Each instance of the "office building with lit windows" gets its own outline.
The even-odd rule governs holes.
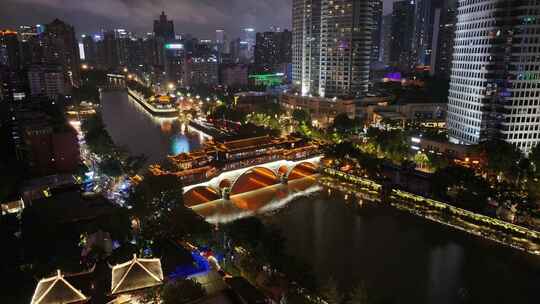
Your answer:
[[[293,0],[292,24],[293,36],[293,85],[297,87],[301,90],[302,95],[315,94],[318,90],[319,85],[320,35],[321,0]]]
[[[448,116],[448,131],[452,142],[464,144],[474,144],[494,138],[499,138],[515,145],[526,153],[540,142],[540,19],[539,1],[534,0],[512,1],[492,0],[460,0],[458,5],[456,31],[449,95]]]
[[[371,55],[372,8],[370,0],[311,0],[294,0],[293,5],[293,84],[301,89],[302,95],[318,95],[322,97],[347,97],[359,95],[367,91],[369,83],[369,71]]]

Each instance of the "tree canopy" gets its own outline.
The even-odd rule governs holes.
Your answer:
[[[458,166],[450,166],[439,170],[432,175],[432,193],[439,199],[450,201],[460,207],[477,212],[482,210],[486,205],[487,199],[491,192],[488,182],[481,177],[476,175],[474,171],[470,169]]]
[[[293,119],[299,123],[305,123],[307,124],[310,120],[311,119],[309,114],[306,110],[300,109],[295,109],[294,111],[293,109],[292,115]]]
[[[492,140],[480,144],[476,149],[487,160],[487,170],[492,174],[497,175],[502,174],[504,177],[509,178],[516,177],[516,175],[519,171],[518,165],[523,156],[520,150],[516,146],[501,140]]]

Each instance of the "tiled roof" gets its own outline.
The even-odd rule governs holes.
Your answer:
[[[43,279],[39,281],[31,301],[31,304],[61,304],[84,303],[90,299],[63,278],[64,277],[58,269],[57,275],[53,277]]]
[[[111,294],[114,295],[160,285],[163,281],[163,274],[160,259],[140,259],[134,256],[132,260],[125,263],[114,266],[112,270]]]

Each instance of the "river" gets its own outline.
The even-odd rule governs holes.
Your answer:
[[[176,155],[183,152],[187,152],[198,149],[205,139],[201,133],[191,129],[177,120],[169,118],[161,118],[155,117],[150,114],[139,104],[124,92],[113,91],[113,92],[102,92],[102,107],[103,119],[109,133],[115,143],[120,146],[127,147],[130,153],[138,155],[143,154],[148,157],[148,162],[153,163],[160,162],[168,155]]]
[[[538,258],[414,216],[380,203],[359,202],[357,198],[347,197],[343,194],[320,185],[316,176],[279,185],[232,197],[231,202],[216,201],[194,209],[213,223],[222,223],[248,216],[259,216],[265,223],[281,228],[286,238],[287,251],[309,263],[318,279],[323,283],[331,277],[339,283],[341,289],[345,291],[364,281],[371,293],[392,303],[435,303],[439,304],[466,303],[538,303],[538,289],[540,285],[540,262]],[[103,97],[103,112],[104,120],[115,143],[127,146],[133,154],[146,154],[152,161],[158,161],[167,155],[193,150],[200,146],[203,139],[197,132],[184,130],[179,122],[154,120],[139,106],[122,93],[105,93]]]

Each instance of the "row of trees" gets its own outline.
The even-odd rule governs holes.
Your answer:
[[[106,129],[102,117],[98,114],[85,119],[82,124],[82,129],[85,133],[86,142],[91,152],[97,155],[100,159],[99,166],[102,173],[112,177],[118,177],[124,173],[133,175],[137,173],[142,167],[146,161],[146,157],[142,155],[137,156],[133,156],[129,154],[127,149],[116,146]]]

